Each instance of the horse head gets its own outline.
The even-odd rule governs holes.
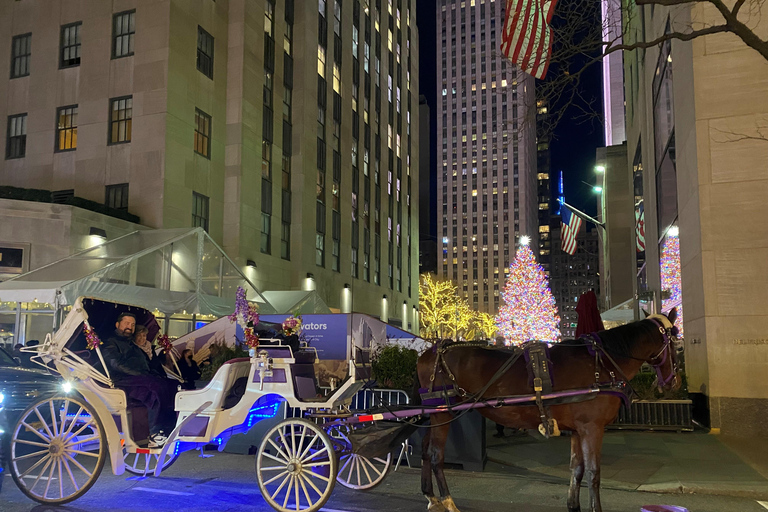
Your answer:
[[[650,356],[646,361],[656,370],[657,378],[656,384],[661,392],[662,389],[675,390],[679,389],[682,383],[681,379],[678,373],[678,369],[676,357],[676,349],[674,345],[678,331],[674,324],[677,317],[677,311],[674,307],[666,316],[662,314],[656,314],[648,316],[646,320],[650,320],[657,326],[661,341],[660,345]]]

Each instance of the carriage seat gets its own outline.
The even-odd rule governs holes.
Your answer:
[[[293,378],[295,397],[302,401],[317,401],[320,396],[319,392],[318,384],[315,372],[314,364],[305,363],[301,364],[291,364],[291,371]]]
[[[216,395],[210,409],[219,410],[228,409],[235,406],[245,391],[245,387],[251,368],[250,358],[238,358],[227,361],[220,367],[213,379],[205,389],[215,385],[219,391]]]

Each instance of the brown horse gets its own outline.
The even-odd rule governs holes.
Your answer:
[[[551,348],[550,355],[553,391],[588,388],[599,382],[612,382],[611,372],[618,379],[630,379],[637,374],[643,363],[648,362],[656,368],[660,386],[677,389],[681,383],[676,372],[674,341],[676,310],[672,309],[669,316],[654,315],[644,320],[598,333],[606,355],[601,364],[589,353],[584,340],[566,341]],[[599,494],[601,450],[604,430],[617,416],[621,403],[621,397],[600,393],[593,400],[549,406],[549,413],[561,429],[571,431],[571,476],[567,502],[568,512],[581,511],[579,495],[582,478],[586,476],[590,495],[589,512],[602,512]],[[436,364],[437,350],[428,350],[418,359],[418,376],[422,388],[453,385],[470,397],[484,388],[490,379],[510,358],[510,352],[474,346],[446,350],[442,355],[446,364]],[[428,510],[434,512],[459,512],[451,497],[443,471],[444,450],[453,414],[441,412],[430,416],[432,426],[423,440],[422,461],[422,491],[429,501]],[[482,415],[503,426],[537,430],[542,421],[536,405],[477,409]],[[482,394],[482,398],[532,394],[525,362],[521,357]],[[441,498],[434,495],[431,472],[435,474]],[[455,381],[448,375],[449,369]]]

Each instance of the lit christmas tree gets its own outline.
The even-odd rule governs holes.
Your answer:
[[[680,256],[679,231],[677,227],[673,226],[668,232],[662,248],[661,261],[661,278],[662,290],[669,291],[669,298],[662,300],[662,311],[667,312],[675,306],[677,309],[677,318],[675,324],[678,328],[680,337],[683,337],[683,321]]]
[[[519,344],[532,340],[559,342],[560,334],[558,327],[560,320],[544,269],[537,263],[534,255],[529,246],[527,237],[523,237],[510,270],[502,295],[504,303],[500,308],[497,317],[497,324],[501,335],[510,343]]]

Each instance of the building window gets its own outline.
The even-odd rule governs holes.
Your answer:
[[[261,244],[261,252],[267,254],[271,254],[271,215],[267,213],[262,213],[262,221]]]
[[[193,192],[192,219],[192,227],[202,227],[207,232],[209,229],[209,197]]]
[[[214,37],[207,33],[202,27],[198,26],[197,59],[197,69],[209,78],[213,80]]]
[[[316,233],[316,266],[324,266],[324,234]]]
[[[195,152],[209,159],[210,159],[210,145],[211,123],[211,117],[200,110],[196,108],[195,113],[195,123],[194,148]]]
[[[27,113],[7,117],[8,119],[7,139],[6,150],[6,159],[22,158],[25,156],[26,140],[26,129]]]
[[[112,58],[119,58],[134,55],[135,17],[135,10],[115,14],[113,18],[113,45]]]
[[[122,184],[110,185],[106,187],[105,201],[105,205],[111,208],[126,210],[128,209],[128,201],[129,183],[124,183]]]
[[[110,100],[110,136],[109,140],[110,144],[129,142],[131,141],[132,121],[132,96],[117,98]]]
[[[75,22],[77,23],[61,26],[61,38],[60,45],[61,49],[60,56],[60,68],[79,66],[81,59],[81,30],[82,22]]]
[[[282,222],[281,243],[281,258],[286,260],[290,260],[290,222]]]
[[[62,107],[57,110],[57,128],[56,151],[63,151],[74,150],[77,146],[77,121],[78,105]]]
[[[12,39],[11,77],[12,79],[30,75],[29,71],[31,51],[31,33],[15,36]]]

